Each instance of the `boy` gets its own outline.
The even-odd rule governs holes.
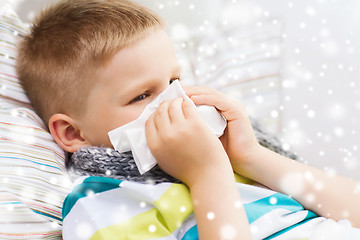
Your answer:
[[[24,88],[33,104],[34,108],[47,125],[56,142],[66,151],[72,153],[85,146],[100,146],[111,147],[107,132],[136,119],[145,107],[173,81],[180,78],[180,70],[170,41],[164,30],[164,23],[149,10],[128,1],[104,0],[69,0],[61,2],[42,14],[35,23],[31,32],[20,45],[18,60],[18,74]],[[225,224],[232,230],[231,239],[251,239],[250,230],[244,209],[237,203],[241,203],[241,197],[236,187],[233,171],[278,191],[290,194],[307,208],[323,216],[337,219],[348,218],[355,227],[360,227],[360,210],[356,206],[360,199],[358,187],[355,181],[338,176],[330,176],[321,171],[278,155],[260,146],[256,140],[244,106],[239,102],[211,89],[195,87],[186,89],[187,93],[197,105],[205,104],[216,107],[228,121],[227,129],[219,141],[202,122],[191,104],[181,98],[163,102],[146,123],[146,134],[150,149],[163,170],[186,184],[190,190],[199,232],[200,239],[221,239],[221,227]],[[292,182],[295,175],[296,180],[302,182],[302,188],[295,191],[283,184],[284,178]],[[320,186],[313,183],[321,183],[321,191],[317,190]],[[353,196],[344,199],[342,195]],[[208,217],[210,211],[215,217]]]

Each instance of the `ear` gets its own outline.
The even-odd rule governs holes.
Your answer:
[[[59,146],[64,150],[68,152],[76,152],[80,148],[88,145],[87,141],[81,136],[81,132],[79,128],[74,124],[76,123],[74,119],[64,114],[59,114],[59,113],[51,116],[49,120],[49,129],[51,134]]]

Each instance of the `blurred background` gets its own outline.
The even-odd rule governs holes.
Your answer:
[[[360,0],[305,0],[301,1],[235,0],[136,0],[157,12],[167,20],[169,34],[173,38],[175,47],[184,70],[182,78],[184,83],[207,85],[214,87],[243,101],[248,107],[250,114],[281,139],[284,147],[296,152],[302,161],[330,172],[334,172],[360,180],[360,27]],[[6,0],[13,6],[24,21],[31,22],[35,15],[45,6],[57,0]]]

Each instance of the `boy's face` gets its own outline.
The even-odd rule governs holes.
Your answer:
[[[180,77],[180,69],[171,42],[166,33],[162,30],[157,30],[138,42],[119,51],[115,55],[105,66],[100,72],[101,78],[89,94],[85,114],[76,119],[78,125],[81,131],[81,135],[90,146],[103,146],[112,147],[107,133],[111,130],[134,120],[140,116],[146,105],[155,99],[161,92],[167,88],[170,82]]]

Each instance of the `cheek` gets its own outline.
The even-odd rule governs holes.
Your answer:
[[[142,106],[131,107],[133,108],[112,109],[107,111],[106,112],[104,107],[102,110],[104,111],[99,111],[98,114],[94,115],[91,117],[87,118],[84,129],[84,136],[90,145],[97,146],[104,145],[108,147],[112,147],[110,140],[108,136],[108,132],[128,123],[135,120],[139,117],[143,110]]]
[[[130,114],[126,114],[120,117],[119,118],[117,122],[119,127],[120,126],[121,126],[131,122],[135,120],[139,117],[141,113],[140,114],[132,113]]]
[[[110,120],[114,123],[110,125],[114,126],[113,127],[113,129],[121,126],[131,122],[135,120],[140,116],[143,111],[144,108],[139,108],[141,107],[133,109],[126,111],[127,110],[121,111],[115,116]]]

